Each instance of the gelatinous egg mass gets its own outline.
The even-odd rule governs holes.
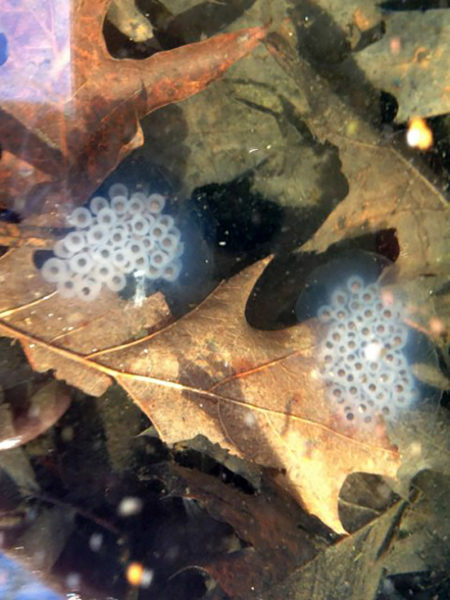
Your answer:
[[[418,388],[404,351],[408,340],[408,328],[403,321],[403,306],[390,295],[383,296],[380,286],[374,282],[367,286],[359,276],[350,276],[345,283],[334,290],[327,304],[321,305],[317,312],[317,319],[327,327],[319,351],[321,376],[326,384],[326,394],[334,409],[343,419],[356,425],[373,423],[381,414],[387,421],[395,419],[400,411],[411,406],[418,398]]]
[[[42,278],[56,285],[58,291],[64,298],[77,297],[86,301],[91,301],[98,297],[103,286],[115,292],[121,291],[126,285],[126,276],[133,273],[151,280],[162,279],[173,283],[181,273],[181,257],[184,247],[181,241],[181,234],[172,217],[163,213],[166,199],[162,195],[153,193],[149,195],[140,192],[130,193],[125,184],[117,183],[109,188],[108,197],[96,196],[91,199],[89,206],[76,208],[67,216],[67,223],[73,230],[54,244],[54,256],[45,261],[41,269]]]

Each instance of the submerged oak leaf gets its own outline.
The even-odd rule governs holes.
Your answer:
[[[0,66],[2,149],[17,156],[48,177],[50,181],[29,190],[27,196],[30,206],[40,205],[45,196],[49,209],[68,201],[81,205],[103,180],[129,152],[144,142],[139,120],[155,109],[191,96],[222,75],[232,64],[250,51],[265,36],[265,28],[257,27],[221,35],[199,42],[156,54],[144,60],[115,59],[108,53],[102,31],[109,0],[74,0],[70,3],[60,0],[29,0],[19,3],[8,0],[2,4],[2,32],[5,42],[5,57]],[[4,178],[0,161],[0,181]]]
[[[338,514],[338,495],[346,476],[355,471],[376,473],[394,477],[399,466],[398,453],[391,445],[383,428],[378,427],[368,433],[337,419],[316,369],[319,332],[315,320],[277,331],[264,331],[251,327],[245,318],[245,308],[255,283],[269,262],[264,259],[221,284],[197,307],[177,321],[172,321],[162,296],[157,294],[146,299],[142,305],[108,296],[91,306],[80,300],[61,299],[49,291],[32,264],[32,250],[24,247],[12,251],[1,259],[3,293],[0,303],[0,334],[19,339],[33,368],[39,371],[54,370],[55,375],[93,395],[101,395],[114,378],[149,418],[163,440],[168,444],[191,439],[200,434],[243,458],[278,470],[281,481],[306,508],[335,530],[344,531]]]

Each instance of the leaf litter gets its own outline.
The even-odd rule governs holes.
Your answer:
[[[245,457],[267,466],[286,469],[282,479],[298,493],[307,509],[340,531],[342,527],[336,508],[340,487],[348,473],[364,470],[394,476],[399,464],[399,456],[384,433],[377,441],[360,439],[354,432],[337,432],[331,424],[318,387],[307,378],[311,370],[317,333],[310,324],[278,332],[254,331],[245,321],[244,312],[247,299],[266,262],[259,263],[219,286],[195,311],[174,323],[160,293],[145,300],[144,308],[113,297],[91,309],[82,304],[67,329],[65,308],[37,276],[32,264],[32,250],[20,248],[1,257],[2,273],[20,272],[21,277],[4,278],[7,291],[1,313],[3,333],[20,339],[34,369],[54,372],[90,394],[99,395],[116,379],[150,418],[163,439],[171,443],[200,433]],[[393,285],[422,306],[414,316],[415,324],[429,331],[431,317],[447,318],[448,296],[439,293],[446,278],[448,247],[448,209],[443,198],[414,165],[409,164],[397,150],[379,143],[378,135],[330,90],[306,63],[300,62],[284,30],[282,37],[272,36],[267,47],[294,84],[310,94],[309,110],[302,117],[317,138],[338,148],[343,171],[349,183],[349,193],[304,250],[322,251],[337,241],[388,227],[395,227],[401,253],[391,272]],[[367,527],[373,527],[373,535],[384,538],[396,514],[395,506],[360,532],[360,552],[368,557]],[[325,573],[336,573],[343,544],[332,546],[338,561],[313,575],[316,587],[319,580],[328,592],[333,585]],[[381,571],[376,571],[364,591],[364,597],[374,596]],[[126,329],[105,326],[116,322],[108,309],[125,316]],[[302,388],[302,392],[287,400],[280,391]],[[246,436],[249,422],[257,438]],[[369,569],[361,567],[354,577],[362,576]],[[305,457],[298,466],[298,447]],[[292,598],[299,587],[288,588]],[[218,324],[212,336],[210,322]],[[356,542],[353,533],[346,547]],[[179,350],[190,346],[188,354]],[[322,485],[317,487],[318,471]],[[353,582],[357,591],[362,583]],[[380,196],[380,177],[384,185]],[[317,438],[322,446],[317,453]]]

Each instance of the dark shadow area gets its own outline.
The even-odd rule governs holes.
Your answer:
[[[390,246],[384,248],[386,255],[382,254],[383,245],[378,245],[378,240],[386,237],[396,239],[391,230],[343,241],[331,246],[326,252],[320,254],[299,252],[276,256],[266,269],[254,289],[246,310],[246,317],[252,326],[262,329],[275,329],[294,325],[299,322],[314,317],[317,309],[317,296],[327,295],[340,276],[344,276],[340,270],[329,268],[329,276],[321,277],[322,284],[311,290],[311,282],[315,280],[314,273],[323,266],[348,262],[348,272],[356,269],[370,281],[376,280],[384,267],[388,265],[395,255]],[[302,306],[296,310],[296,303],[303,292]],[[395,246],[395,240],[390,243]]]
[[[396,12],[403,11],[420,10],[424,12],[433,9],[444,9],[449,7],[450,5],[447,0],[391,0],[389,1],[381,2],[380,6],[383,10]]]

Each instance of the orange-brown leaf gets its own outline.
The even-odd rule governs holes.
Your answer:
[[[139,120],[153,110],[197,93],[253,48],[265,34],[265,29],[258,27],[224,35],[157,54],[144,60],[114,59],[108,53],[102,33],[102,28],[108,0],[73,0],[68,4],[59,0],[29,0],[19,3],[7,0],[2,4],[2,30],[7,42],[7,59],[0,69],[0,84],[3,91],[0,106],[0,120],[2,128],[2,148],[26,161],[52,180],[45,189],[50,206],[69,201],[82,204],[101,182],[130,151],[144,142]],[[37,192],[43,189],[38,186],[28,194],[31,200],[38,200]]]
[[[315,370],[316,327],[314,321],[279,331],[263,331],[252,328],[245,319],[245,305],[256,281],[267,264],[267,260],[261,261],[222,284],[194,310],[175,322],[168,323],[168,314],[161,296],[148,297],[141,306],[107,295],[92,306],[80,301],[59,300],[55,295],[45,295],[47,288],[31,264],[31,249],[19,248],[3,258],[2,273],[21,273],[6,282],[0,325],[0,333],[20,339],[34,368],[40,371],[54,369],[56,375],[92,394],[101,394],[114,377],[149,417],[166,443],[190,439],[199,434],[249,460],[279,469],[282,482],[307,509],[337,531],[342,531],[337,508],[339,490],[346,476],[353,471],[366,471],[395,477],[400,459],[381,428],[367,434],[338,421],[323,393],[323,385]]]

